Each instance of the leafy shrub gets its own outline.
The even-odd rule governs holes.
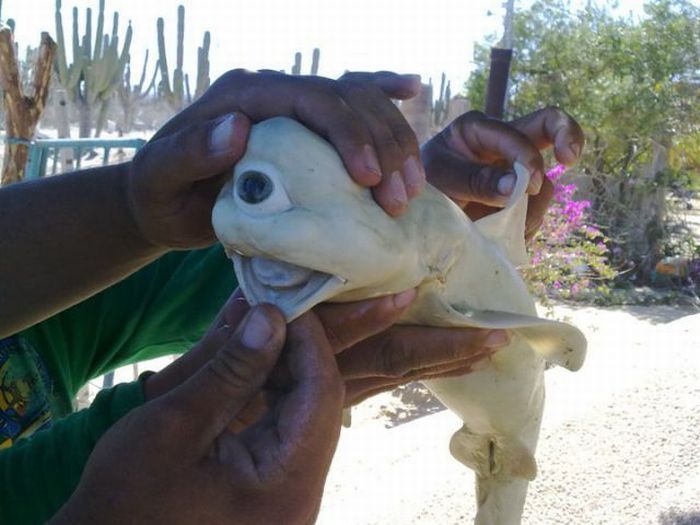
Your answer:
[[[589,221],[590,202],[586,200],[575,200],[576,186],[563,180],[566,168],[562,165],[558,165],[546,174],[554,185],[554,197],[543,224],[530,246],[531,254],[531,265],[523,269],[523,273],[533,292],[541,298],[549,298],[579,300],[589,298],[595,293],[605,293],[615,272],[608,263],[609,259],[608,240],[598,228]]]

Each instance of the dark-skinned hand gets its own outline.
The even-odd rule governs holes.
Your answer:
[[[507,333],[500,330],[425,327],[394,325],[415,298],[415,290],[409,290],[399,294],[350,303],[317,305],[313,310],[321,321],[337,359],[338,367],[345,385],[344,407],[351,406],[375,394],[392,389],[410,381],[466,374],[482,359],[486,359],[509,340]],[[146,399],[152,399],[175,388],[208,362],[221,344],[224,334],[221,327],[237,325],[250,308],[238,290],[222,309],[209,331],[192,350],[161,371],[148,378],[145,385]],[[266,396],[257,397],[244,412],[239,415],[238,424],[249,424],[257,419],[268,403],[288,380],[288,371],[285,362],[279,362],[266,386]]]
[[[343,387],[329,341],[319,320],[310,312],[286,326],[280,311],[265,304],[252,309],[235,325],[221,325],[215,330],[216,350],[208,361],[173,388],[124,416],[99,440],[88,461],[75,493],[50,523],[54,525],[74,524],[136,524],[245,524],[278,523],[306,525],[314,522],[319,508],[325,480],[339,435],[343,400]],[[287,366],[287,383],[280,386],[276,400],[255,423],[237,434],[228,430],[241,411],[257,396],[281,354]]]
[[[548,107],[508,123],[492,119],[477,111],[471,111],[460,116],[424,145],[421,150],[428,181],[455,201],[473,221],[494,212],[506,204],[515,185],[515,175],[510,167],[517,161],[527,168],[532,176],[528,190],[530,195],[526,225],[526,237],[530,238],[539,229],[553,192],[552,184],[544,175],[544,162],[541,152],[551,146],[558,162],[567,165],[575,163],[581,153],[584,143],[584,134],[577,122],[565,112],[557,108]]]
[[[382,72],[367,74],[364,80],[344,79],[335,80],[313,76],[292,76],[270,71],[253,72],[242,70],[233,70],[223,75],[195,102],[168,121],[138,153],[130,164],[127,189],[131,213],[142,236],[154,245],[167,249],[189,249],[207,245],[215,241],[211,223],[211,212],[216,196],[230,174],[230,169],[243,155],[251,123],[278,116],[292,117],[328,140],[338,151],[351,177],[359,184],[371,188],[376,201],[392,216],[400,215],[406,208],[409,198],[416,196],[425,183],[425,174],[419,159],[419,148],[414,134],[390,98],[409,98],[417,93],[421,82],[417,76]]]

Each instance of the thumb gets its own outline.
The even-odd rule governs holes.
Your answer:
[[[192,442],[207,446],[228,427],[235,417],[259,392],[277,361],[284,344],[286,333],[286,324],[282,313],[272,305],[264,304],[252,308],[234,332],[222,345],[214,357],[193,376],[169,394],[170,402],[177,406],[189,422],[188,426],[196,435],[190,436]]]
[[[244,153],[250,128],[250,122],[244,114],[232,113],[215,119],[191,125],[172,133],[152,140],[139,150],[133,161],[135,170],[145,173],[163,173],[160,179],[161,189],[172,189],[181,190],[183,186],[209,179],[227,170],[237,162]]]

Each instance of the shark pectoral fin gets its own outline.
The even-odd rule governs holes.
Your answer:
[[[584,334],[575,326],[565,323],[532,316],[499,311],[477,310],[470,311],[461,305],[451,305],[451,318],[463,320],[462,325],[482,328],[499,329],[507,329],[515,331],[527,341],[532,350],[539,354],[547,361],[572,371],[578,370],[583,364],[585,359],[587,344]],[[455,322],[455,327],[460,324]]]
[[[530,177],[526,168],[519,163],[514,163],[514,169],[516,176],[516,183],[510,200],[502,210],[475,221],[474,225],[481,234],[496,244],[502,251],[513,265],[520,266],[528,263],[525,241],[525,224],[527,212],[528,199],[526,192]]]
[[[485,478],[521,479],[534,480],[537,474],[537,466],[533,454],[517,439],[484,436],[472,433],[465,425],[453,435],[450,442],[450,453],[459,461],[476,472],[478,476]]]
[[[572,371],[578,371],[583,364],[585,359],[587,342],[580,330],[573,326],[565,323],[543,320],[547,323],[534,326],[525,326],[517,330],[526,339],[534,351],[538,353],[547,361]]]

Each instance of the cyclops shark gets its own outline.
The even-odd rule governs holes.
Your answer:
[[[524,237],[528,173],[519,163],[514,166],[518,180],[510,204],[499,212],[474,222],[446,196],[429,185],[400,218],[389,217],[374,201],[369,190],[353,182],[333,146],[294,120],[279,117],[253,125],[245,155],[235,167],[233,178],[222,189],[213,210],[212,221],[217,236],[232,260],[243,292],[251,304],[267,302],[278,306],[290,321],[322,301],[345,302],[400,292],[417,286],[417,299],[402,317],[401,324],[510,329],[512,339],[482,367],[462,377],[429,380],[424,383],[464,424],[451,438],[450,451],[455,458],[475,471],[478,511],[474,522],[480,525],[510,525],[520,523],[528,482],[536,477],[537,468],[534,456],[544,405],[544,373],[546,361],[575,371],[583,364],[587,342],[580,330],[568,324],[538,318],[534,303],[515,267],[526,260]]]

